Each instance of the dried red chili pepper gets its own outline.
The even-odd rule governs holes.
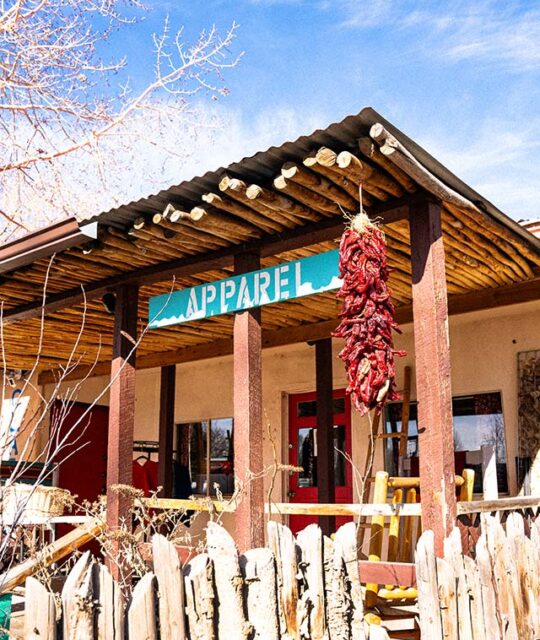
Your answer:
[[[394,319],[395,308],[391,300],[388,285],[389,269],[387,265],[385,238],[383,232],[371,222],[364,212],[353,219],[341,238],[339,268],[343,283],[337,295],[343,300],[340,315],[340,323],[333,335],[345,339],[345,345],[339,356],[344,361],[349,383],[347,390],[357,410],[363,415],[373,409],[380,412],[385,401],[399,399],[395,382],[395,356],[405,356],[405,351],[396,351],[393,347],[392,330],[399,332],[398,326]]]

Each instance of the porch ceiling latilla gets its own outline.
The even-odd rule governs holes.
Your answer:
[[[464,304],[468,311],[475,291],[492,307],[504,295],[522,291],[523,299],[534,299],[539,292],[540,242],[492,206],[374,111],[366,108],[360,114],[298,139],[156,194],[92,218],[99,224],[99,240],[88,246],[71,248],[58,254],[50,265],[47,257],[5,275],[0,288],[4,319],[4,337],[8,367],[27,368],[34,364],[41,340],[40,368],[49,369],[63,365],[79,338],[75,356],[81,365],[110,361],[113,323],[100,301],[103,293],[129,281],[140,285],[139,322],[144,327],[149,296],[226,277],[231,274],[234,255],[254,246],[261,253],[263,267],[335,248],[342,229],[343,214],[358,211],[360,192],[365,210],[384,221],[391,275],[390,284],[398,311],[404,318],[410,312],[411,294],[410,243],[408,217],[409,205],[427,195],[441,200],[450,312]],[[150,362],[154,354],[202,352],[214,342],[221,352],[232,335],[232,317],[223,316],[146,333],[138,350],[138,362]],[[262,312],[263,337],[305,325],[321,324],[327,331],[339,308],[333,292],[266,307]],[[47,299],[42,310],[43,287],[47,276]],[[47,314],[41,339],[41,312]]]

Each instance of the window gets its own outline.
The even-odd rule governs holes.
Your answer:
[[[456,473],[460,473],[465,468],[471,468],[475,470],[474,492],[482,492],[482,472],[480,450],[483,445],[494,445],[496,452],[497,474],[499,491],[503,493],[508,491],[506,450],[505,443],[505,432],[500,392],[456,397],[452,400],[453,410],[454,440]],[[418,442],[417,409],[416,403],[412,402],[410,408],[405,474],[413,476],[418,476]],[[401,429],[401,419],[402,407],[401,403],[392,403],[386,407],[385,429],[387,433],[399,433]],[[397,475],[399,438],[390,438],[385,440],[386,444],[385,457],[386,468],[390,475]]]
[[[207,495],[216,496],[218,491],[223,494],[232,494],[234,490],[233,435],[233,418],[219,418],[181,424],[177,425],[178,433],[178,444],[179,460],[189,468],[193,495]]]

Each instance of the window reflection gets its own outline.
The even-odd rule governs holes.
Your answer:
[[[182,462],[189,466],[193,494],[216,495],[218,491],[224,494],[232,494],[234,490],[234,473],[232,437],[233,429],[233,418],[222,418],[177,425],[180,432],[186,431],[186,437],[182,438],[183,446],[189,446],[189,451],[182,451]],[[207,457],[208,445],[210,455]]]
[[[460,473],[465,468],[475,469],[475,492],[482,492],[482,472],[480,456],[481,447],[485,445],[494,445],[496,453],[496,462],[499,491],[508,492],[506,448],[504,421],[502,411],[501,394],[497,392],[452,398],[456,473]],[[410,406],[410,413],[408,429],[407,457],[409,461],[406,467],[407,475],[418,476],[418,441],[417,406],[414,401]],[[385,459],[386,468],[391,475],[398,475],[399,438],[386,439]],[[402,407],[401,403],[393,403],[387,406],[385,428],[387,433],[401,433],[401,417]]]
[[[317,429],[309,427],[305,427],[298,430],[297,465],[303,469],[298,475],[298,487],[317,487],[317,446],[316,437]],[[345,434],[345,425],[334,425],[334,464],[335,486],[345,486],[346,482],[346,459],[344,454],[346,449]]]

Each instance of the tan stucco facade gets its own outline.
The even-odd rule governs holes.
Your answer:
[[[502,395],[510,493],[517,492],[515,461],[518,450],[517,353],[540,348],[540,301],[454,316],[450,317],[450,332],[452,375],[452,391],[454,396],[499,391]],[[263,392],[265,431],[264,448],[266,465],[273,465],[271,437],[275,442],[283,463],[288,463],[288,436],[287,395],[293,393],[315,390],[314,349],[305,343],[263,351]],[[177,381],[175,423],[233,416],[233,377],[232,356],[177,365]],[[159,389],[160,381],[159,369],[137,371],[135,434],[137,440],[158,440]],[[362,470],[369,429],[368,420],[360,418],[352,411],[352,454],[355,465]],[[409,364],[413,370],[412,398],[415,399],[414,378],[414,348],[411,324],[403,326],[403,334],[396,339],[396,346],[405,349],[409,355],[399,361],[397,386],[401,388],[403,367]],[[106,378],[92,378],[82,386],[77,400],[90,403],[107,382]],[[345,384],[344,368],[338,358],[339,344],[335,341],[334,388],[343,388]],[[280,477],[275,487],[273,500],[286,500],[286,477]],[[376,470],[384,467],[382,444],[378,444],[375,463]],[[100,403],[108,403],[106,394]]]

